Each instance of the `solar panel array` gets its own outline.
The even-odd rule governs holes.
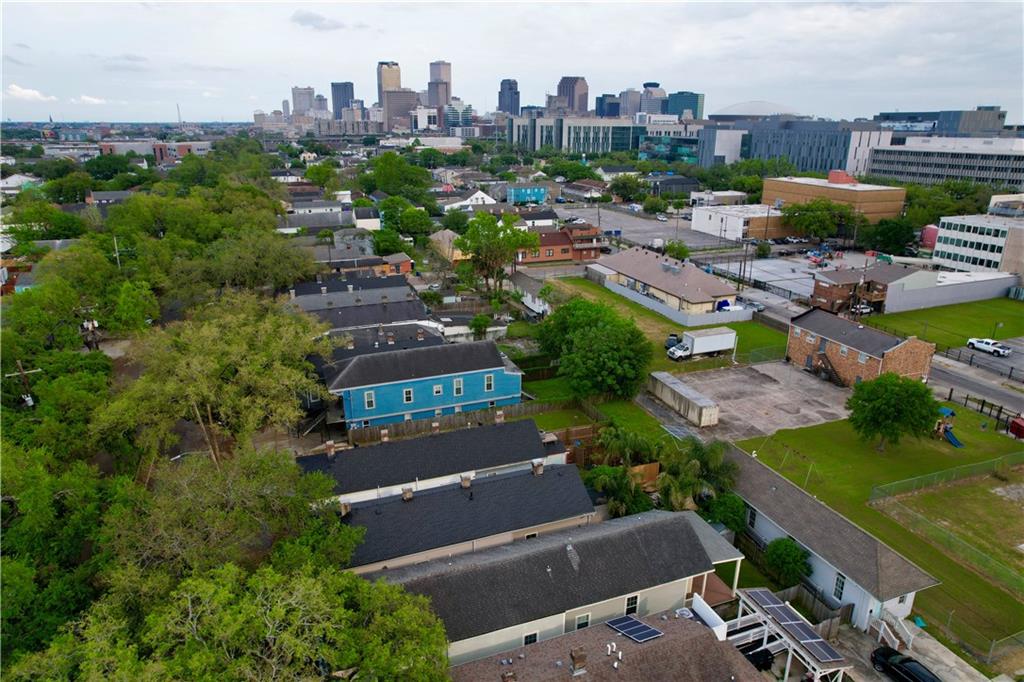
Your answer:
[[[645,624],[632,616],[623,616],[608,621],[607,625],[638,643],[642,643],[654,639],[663,635],[662,632]]]
[[[804,619],[789,606],[781,601],[771,591],[764,589],[747,590],[747,595],[751,597],[767,614],[780,624],[787,633],[797,641],[818,661],[824,663],[842,661],[843,657],[816,632],[810,626]]]

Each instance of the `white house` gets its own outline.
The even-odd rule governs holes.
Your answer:
[[[358,207],[353,210],[355,225],[356,228],[372,231],[381,230],[381,223],[379,211],[375,208],[367,207]]]
[[[344,209],[344,203],[340,201],[322,200],[312,200],[314,201],[295,202],[292,206],[292,213],[300,215],[331,213],[341,213]]]
[[[459,195],[439,200],[438,202],[446,213],[457,210],[471,210],[473,206],[489,205],[496,204],[496,200],[481,190],[476,189],[472,189],[464,192]]]
[[[621,176],[628,175],[638,177],[640,172],[631,166],[625,165],[613,165],[607,164],[597,168],[596,171],[602,180],[606,182],[610,182],[616,178]]]
[[[551,310],[550,304],[540,298],[539,293],[544,285],[544,283],[530,277],[518,269],[512,274],[510,279],[514,289],[522,295],[521,301],[524,306],[536,314],[543,316],[548,314]]]
[[[938,584],[937,580],[873,536],[751,456],[737,448],[730,448],[725,457],[740,467],[734,490],[747,504],[747,534],[762,547],[776,538],[790,537],[810,553],[809,561],[812,570],[805,583],[817,593],[820,599],[833,608],[852,604],[851,623],[865,632],[880,618],[886,620],[906,618],[911,613],[916,592]]]
[[[32,186],[37,184],[41,181],[36,177],[17,173],[4,178],[0,182],[0,190],[3,194],[8,195],[18,194],[24,186]]]

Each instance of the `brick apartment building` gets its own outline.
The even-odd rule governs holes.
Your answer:
[[[814,288],[811,303],[816,307],[835,313],[847,310],[852,306],[861,303],[871,305],[876,312],[882,311],[885,302],[889,285],[920,271],[916,268],[907,265],[887,264],[882,263],[863,269],[850,269],[823,271],[815,273]]]
[[[935,345],[912,337],[902,339],[839,317],[823,310],[816,308],[791,319],[787,347],[787,358],[795,365],[818,373],[838,384],[847,386],[875,378],[887,371],[903,376],[924,379],[928,376]]]
[[[516,265],[524,265],[564,261],[580,262],[599,258],[602,241],[600,230],[592,225],[568,225],[556,230],[530,228],[539,234],[540,244],[537,248],[519,250],[516,257]]]
[[[792,177],[766,178],[763,183],[762,202],[769,205],[781,205],[802,204],[817,198],[825,198],[834,202],[848,205],[865,216],[870,223],[875,224],[882,219],[898,217],[902,212],[907,193],[904,188],[859,183],[856,179],[841,171],[831,171],[827,180],[818,178]]]

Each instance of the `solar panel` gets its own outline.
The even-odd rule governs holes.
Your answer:
[[[786,604],[775,606],[767,606],[763,609],[780,624],[795,623],[802,622],[803,619],[791,608]]]
[[[802,643],[821,639],[820,635],[811,628],[807,623],[800,622],[788,623],[783,624],[783,628],[798,641]]]
[[[766,589],[753,589],[751,590],[747,590],[747,594],[757,603],[763,607],[770,606],[778,606],[784,603],[770,591]]]
[[[651,627],[635,618],[631,616],[624,616],[607,621],[607,625],[638,643],[642,643],[664,635],[661,631]]]
[[[843,657],[836,650],[823,640],[804,642],[802,645],[819,661],[825,663],[829,662],[842,661]]]

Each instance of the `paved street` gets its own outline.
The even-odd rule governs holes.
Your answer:
[[[959,349],[963,354],[957,359],[966,364],[970,364],[970,357],[974,356],[974,363],[999,374],[1008,375],[1012,367],[1014,376],[1024,381],[1024,336],[1016,338],[1004,339],[1000,342],[1012,347],[1013,352],[1007,357],[998,357],[982,351],[972,350],[965,346]],[[950,351],[955,354],[958,349]]]
[[[589,208],[570,205],[558,205],[555,210],[562,219],[573,217],[580,218],[604,230],[621,229],[623,238],[639,244],[645,245],[658,238],[668,241],[678,239],[682,241],[692,248],[717,248],[723,246],[723,242],[716,236],[701,233],[690,229],[690,221],[678,220],[678,229],[676,219],[670,217],[668,222],[660,222],[653,217],[605,208]],[[725,241],[725,246],[732,244]]]
[[[952,387],[959,395],[965,393],[983,398],[1009,409],[1024,412],[1024,393],[1002,385],[994,374],[980,369],[968,367],[961,363],[936,355],[933,359],[932,367],[929,376],[929,384],[934,390],[938,398],[945,398],[948,394],[948,389]]]

